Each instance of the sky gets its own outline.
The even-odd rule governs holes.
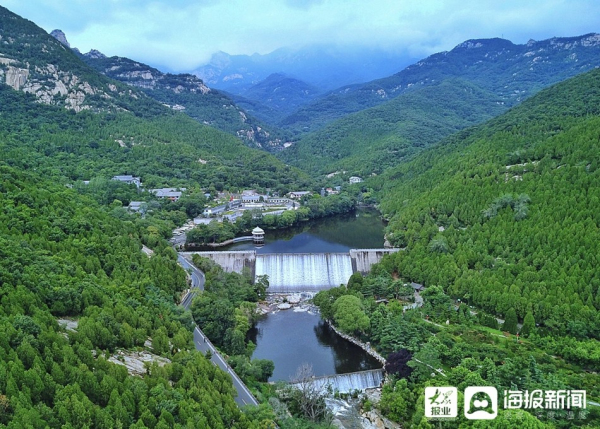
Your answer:
[[[1,5],[38,25],[49,32],[55,29],[63,29],[70,44],[84,52],[94,48],[109,56],[118,55],[141,61],[165,71],[187,72],[207,63],[215,52],[222,51],[232,54],[266,54],[282,47],[299,47],[315,44],[329,44],[347,47],[357,45],[383,49],[419,60],[433,53],[448,50],[468,39],[502,37],[516,43],[600,32],[600,1],[596,0],[80,0],[0,0]]]

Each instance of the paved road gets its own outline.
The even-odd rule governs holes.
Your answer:
[[[196,326],[194,330],[194,341],[196,349],[204,354],[210,349],[212,356],[211,361],[232,377],[233,385],[237,392],[235,399],[236,403],[240,406],[249,405],[258,405],[258,402],[234,371],[226,362],[202,331]],[[192,282],[192,286],[189,292],[183,299],[181,304],[184,308],[188,309],[192,301],[198,290],[203,290],[204,286],[205,278],[202,272],[180,255],[178,255],[178,261],[183,268],[190,272]]]
[[[194,342],[197,350],[201,351],[202,353],[206,353],[207,349],[211,351],[212,355],[211,361],[216,365],[229,374],[232,378],[233,385],[237,392],[237,396],[235,398],[236,403],[240,406],[249,405],[258,405],[258,401],[254,397],[242,381],[233,370],[225,361],[215,348],[210,341],[197,326],[194,331]]]
[[[187,295],[182,300],[181,304],[185,309],[189,309],[189,307],[193,299],[196,295],[199,290],[204,290],[205,277],[203,272],[190,263],[182,256],[178,254],[178,262],[184,269],[190,273],[192,284],[192,286]]]

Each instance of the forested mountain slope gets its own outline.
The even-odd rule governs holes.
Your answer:
[[[598,269],[600,250],[600,169],[600,70],[595,70],[545,90],[507,113],[480,126],[459,132],[404,164],[373,180],[381,197],[381,210],[391,219],[387,234],[392,243],[407,250],[393,255],[389,263],[403,276],[426,285],[441,285],[450,293],[495,314],[504,315],[513,307],[521,319],[531,310],[536,321],[548,328],[580,338],[588,336],[598,337],[600,330],[600,273]]]
[[[308,177],[299,170],[289,167],[265,152],[249,148],[233,136],[199,124],[182,113],[169,113],[153,118],[140,118],[128,113],[73,113],[59,107],[40,105],[32,96],[15,91],[4,85],[0,85],[0,147],[5,161],[22,169],[35,169],[59,180],[86,180],[99,176],[107,178],[120,174],[132,174],[140,177],[146,187],[198,185],[205,187],[212,185],[219,187],[247,187],[255,185],[274,188],[306,184]]]
[[[296,78],[280,73],[275,73],[270,75],[265,79],[239,93],[239,95],[232,95],[238,106],[242,107],[254,115],[270,123],[275,123],[297,109],[301,106],[306,104],[318,96],[322,91],[316,87]],[[258,109],[254,106],[259,103]]]
[[[530,41],[524,45],[516,45],[505,39],[488,39],[468,40],[448,52],[437,53],[389,77],[362,84],[342,87],[304,107],[281,121],[280,125],[297,132],[313,131],[342,116],[381,104],[406,92],[451,78],[459,78],[470,81],[499,96],[506,106],[512,106],[547,86],[591,69],[600,65],[600,34],[590,34],[576,37],[557,38],[541,41]]]
[[[0,145],[5,161],[22,169],[35,169],[59,180],[88,180],[94,177],[109,178],[120,173],[141,176],[145,186],[185,186],[248,187],[253,186],[270,187],[305,184],[306,175],[289,167],[265,152],[248,148],[237,138],[197,122],[182,113],[174,112],[148,96],[141,90],[104,76],[83,62],[75,53],[31,22],[0,7],[0,22],[2,26],[0,49],[0,76],[8,85],[0,84]],[[201,92],[208,89],[195,80],[189,84]]]
[[[412,155],[460,129],[480,123],[503,112],[505,108],[498,96],[471,83],[458,79],[449,79],[438,84],[425,87],[389,101],[382,105],[361,111],[333,122],[321,129],[305,136],[292,146],[280,154],[281,158],[292,164],[308,170],[324,173],[339,171],[347,171],[364,177],[381,173],[387,168],[407,160]]]
[[[0,161],[0,330],[0,426],[12,428],[31,427],[111,428],[120,427],[258,427],[259,422],[251,422],[236,406],[230,377],[193,350],[191,316],[174,303],[186,286],[184,271],[177,266],[175,252],[156,236],[156,231],[142,219],[121,221],[107,213],[92,200],[37,174],[19,172]],[[151,352],[170,360],[148,365],[146,376],[128,376],[127,368],[107,360],[118,349],[142,348],[148,339],[152,341]],[[77,321],[76,331],[67,331],[57,323],[57,317],[67,317]],[[140,250],[142,242],[153,245],[156,253],[150,258]]]
[[[108,58],[98,53],[81,55],[84,61],[101,73],[111,78],[125,83],[131,86],[139,88],[149,96],[175,110],[182,111],[199,122],[232,134],[242,139],[248,146],[261,148],[267,150],[276,150],[281,147],[284,139],[282,131],[266,126],[236,105],[228,96],[207,86],[196,76],[189,74],[167,74],[149,66],[124,57],[112,57]]]

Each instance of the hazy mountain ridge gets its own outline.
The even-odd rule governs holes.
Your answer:
[[[81,55],[83,60],[103,74],[111,78],[142,89],[145,93],[173,110],[182,111],[202,123],[238,136],[250,146],[257,147],[268,150],[277,150],[284,142],[283,134],[262,124],[238,106],[226,95],[219,91],[213,90],[204,84],[202,80],[192,74],[174,74],[164,73],[148,65],[123,57],[107,57],[94,52]]]
[[[434,54],[391,76],[359,85],[343,86],[305,106],[281,121],[282,126],[300,132],[316,129],[331,121],[351,113],[381,104],[404,93],[453,77],[468,80],[498,95],[507,106],[513,106],[542,88],[600,65],[600,34],[588,34],[582,36],[563,38],[554,38],[538,42],[530,40],[527,44],[517,45],[505,39],[474,39],[463,42],[450,51]]]
[[[298,49],[282,48],[268,54],[238,55],[230,55],[224,52],[215,53],[208,64],[198,68],[193,73],[199,77],[210,86],[241,95],[245,89],[258,83],[274,73],[282,73],[299,79],[324,91],[331,90],[343,85],[369,81],[375,78],[385,76],[400,70],[415,60],[406,55],[391,53],[381,50],[356,47],[339,47],[322,45],[320,46],[310,46]]]
[[[322,92],[318,88],[303,81],[281,73],[276,73],[269,76],[264,80],[244,90],[238,95],[232,95],[232,99],[240,106],[250,113],[270,123],[276,122],[280,119],[319,96]],[[256,103],[260,104],[260,108],[256,108]],[[264,106],[268,109],[265,114]]]

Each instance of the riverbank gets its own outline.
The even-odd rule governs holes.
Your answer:
[[[382,356],[374,349],[371,347],[369,343],[364,343],[352,336],[344,333],[339,330],[328,320],[326,322],[333,331],[339,336],[363,349],[364,351],[379,361],[384,366],[387,360]]]
[[[307,311],[313,314],[319,314],[318,308],[311,301],[316,292],[299,292],[301,293],[286,294],[282,293],[276,294],[268,294],[266,300],[258,306],[262,314],[274,313],[283,310],[291,309],[294,311]],[[330,320],[325,320],[328,326],[340,337],[354,344],[362,349],[368,354],[373,357],[384,366],[387,360],[368,344],[370,343],[364,343],[358,339],[342,332],[333,325]]]

